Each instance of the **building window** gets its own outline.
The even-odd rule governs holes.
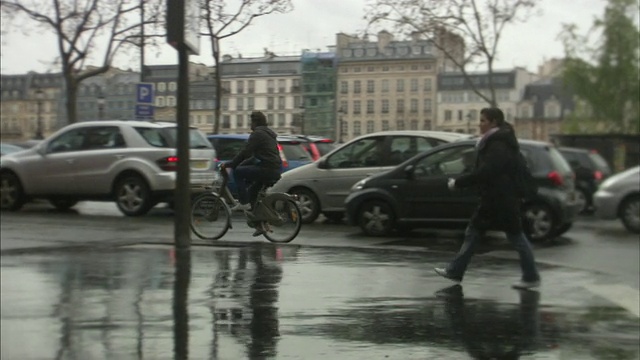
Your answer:
[[[348,92],[348,82],[346,81],[341,81],[340,86],[340,93],[343,94],[347,94]]]
[[[274,80],[268,80],[267,83],[267,91],[270,95],[271,94],[275,92],[275,84]]]
[[[383,100],[382,101],[382,105],[381,112],[384,114],[388,114],[389,112],[389,100],[385,99]]]
[[[526,105],[521,107],[521,117],[524,118],[529,118],[530,116],[530,110],[528,105]]]
[[[381,82],[381,90],[384,94],[385,93],[389,91],[389,80],[385,79],[384,78]]]
[[[404,79],[397,79],[397,92],[404,92]]]
[[[173,96],[167,96],[166,100],[167,102],[167,106],[171,106],[170,107],[176,106],[176,98]]]
[[[240,111],[244,110],[244,98],[237,98],[236,103],[236,110]]]
[[[397,130],[405,130],[405,124],[404,120],[398,120],[397,123]]]
[[[156,106],[159,107],[164,107],[165,105],[165,98],[163,97],[156,97]]]
[[[356,80],[355,82],[354,80],[354,94],[360,94],[361,92],[361,82],[360,80]]]
[[[458,121],[462,121],[464,119],[463,110],[458,110],[457,113],[458,114],[457,119]]]
[[[382,71],[389,71],[389,66],[382,66]]]
[[[267,109],[269,110],[273,110],[274,108],[274,97],[268,97],[267,100]]]
[[[368,121],[367,122],[367,133],[373,133],[375,130],[375,126],[374,121],[370,120]]]
[[[417,113],[418,111],[418,99],[411,99],[410,102],[410,112],[413,113]]]
[[[251,94],[255,93],[255,80],[248,80],[248,93]]]
[[[236,82],[236,89],[238,94],[243,94],[244,92],[244,81],[241,80]]]
[[[411,130],[418,130],[418,121],[416,120],[411,120]]]
[[[214,119],[214,116],[212,115],[207,115],[206,118],[206,120],[208,124],[212,124]]]
[[[373,80],[367,80],[367,93],[374,93],[375,91],[375,81]]]
[[[236,128],[243,128],[244,126],[244,122],[245,116],[243,115],[238,114],[237,116],[236,114]]]
[[[432,79],[430,78],[426,78],[424,81],[424,90],[425,92],[429,92],[432,91]]]
[[[375,67],[371,66],[369,66],[368,68],[367,66],[367,71],[369,72],[373,72],[375,71]]]
[[[222,89],[222,93],[225,94],[229,94],[231,91],[231,85],[230,81],[222,81],[221,85]]]
[[[285,114],[283,113],[279,113],[278,116],[278,127],[285,127],[286,123],[285,122]]]
[[[229,109],[229,99],[227,98],[223,98],[222,101],[221,107],[223,111],[228,111]]]
[[[230,124],[230,115],[223,115],[222,120],[222,122],[221,127],[224,129],[228,129],[231,127]]]
[[[360,100],[355,100],[353,106],[353,114],[360,114],[361,112],[361,104]]]
[[[432,100],[430,99],[424,99],[424,107],[423,112],[426,114],[431,114],[432,112]]]
[[[358,67],[354,67],[354,72],[357,73],[361,72],[361,67],[357,66]]]
[[[354,121],[353,128],[353,135],[356,136],[360,136],[361,134],[361,125],[360,121]]]
[[[166,83],[162,82],[160,82],[157,87],[159,92],[163,92],[166,91]]]
[[[348,114],[348,101],[344,100],[343,99],[340,103],[340,107],[339,110],[341,110],[343,114]]]
[[[278,82],[278,92],[281,93],[285,93],[286,91],[286,80],[282,79],[279,79]]]
[[[300,108],[302,105],[302,97],[300,96],[294,96],[294,108]]]
[[[397,99],[396,110],[397,113],[403,113],[405,112],[405,108],[404,101],[403,99]]]
[[[413,92],[417,92],[418,90],[418,79],[411,79],[410,84],[410,91]]]
[[[247,110],[254,110],[255,108],[254,101],[254,97],[248,97],[247,100]]]
[[[282,110],[285,109],[285,97],[283,96],[279,96],[278,99],[278,109]]]
[[[382,123],[382,129],[380,130],[384,131],[388,131],[389,129],[389,121],[387,120],[383,120]]]
[[[367,114],[373,114],[374,112],[374,101],[372,100],[367,100]]]
[[[452,111],[450,110],[446,110],[445,109],[444,114],[445,121],[451,121],[452,119]]]

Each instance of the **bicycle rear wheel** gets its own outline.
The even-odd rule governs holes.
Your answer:
[[[301,215],[300,210],[295,201],[287,199],[278,199],[271,202],[271,207],[278,215],[281,221],[273,222],[265,222],[263,225],[265,229],[264,237],[270,241],[276,243],[287,243],[293,240],[298,234],[301,228]]]
[[[224,201],[218,195],[209,193],[205,193],[196,197],[193,201],[191,209],[191,215],[190,226],[192,231],[200,238],[206,240],[216,240],[224,236],[230,227],[231,215],[230,210]]]

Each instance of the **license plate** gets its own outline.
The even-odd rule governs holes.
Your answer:
[[[208,167],[208,161],[204,160],[200,161],[192,161],[191,163],[191,167],[194,169],[207,169]]]

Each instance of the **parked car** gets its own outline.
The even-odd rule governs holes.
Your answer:
[[[360,226],[365,234],[373,236],[384,236],[396,229],[409,229],[423,227],[465,227],[477,206],[478,197],[474,189],[459,189],[451,192],[447,187],[447,180],[451,177],[456,177],[472,169],[475,159],[475,140],[465,140],[443,145],[420,154],[386,172],[361,180],[353,186],[352,191],[345,201],[349,224]],[[521,151],[527,160],[532,173],[539,186],[538,194],[533,198],[523,203],[522,211],[525,233],[531,241],[542,241],[566,232],[571,226],[578,212],[574,189],[573,173],[565,160],[555,147],[543,142],[520,140]]]
[[[640,166],[635,167],[614,175],[610,177],[602,183],[594,196],[594,204],[596,216],[602,219],[620,219],[626,228],[631,232],[640,233]]]
[[[27,200],[39,198],[48,199],[57,209],[68,209],[81,200],[115,201],[122,214],[130,216],[143,215],[158,202],[171,201],[175,188],[177,164],[176,149],[176,123],[168,123],[118,120],[81,122],[64,127],[31,149],[0,157],[1,205],[2,210],[19,210]],[[212,169],[215,152],[203,133],[193,127],[189,132],[190,150],[191,187],[196,190],[212,183],[216,176]]]
[[[281,135],[277,137],[280,155],[282,162],[282,173],[303,165],[310,164],[313,160],[303,145],[303,140],[293,136]],[[250,134],[213,134],[206,136],[215,149],[217,154],[216,163],[230,161],[245,147]],[[237,193],[237,191],[233,177],[230,176],[228,186],[233,195]]]
[[[605,159],[596,151],[579,148],[564,147],[560,147],[559,150],[571,166],[576,176],[576,191],[577,199],[581,207],[581,212],[585,212],[591,209],[593,205],[593,194],[597,191],[599,184],[611,174],[611,170]]]
[[[302,140],[303,140],[303,145],[314,161],[316,161],[323,156],[327,154],[337,147],[334,140],[325,137],[309,135],[292,135],[294,136]]]
[[[341,220],[345,214],[344,201],[354,183],[368,176],[382,172],[395,166],[410,158],[417,153],[425,151],[442,144],[469,137],[468,135],[449,132],[427,131],[384,131],[360,136],[335,149],[315,162],[298,168],[283,174],[282,179],[272,187],[272,191],[294,194],[298,196],[301,207],[302,223],[310,223],[316,220],[321,212],[326,217],[333,220]]]
[[[25,149],[19,146],[11,144],[5,143],[0,143],[0,156],[8,155],[8,154],[16,152],[25,150]]]

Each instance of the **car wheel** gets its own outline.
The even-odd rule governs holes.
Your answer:
[[[525,233],[528,238],[532,242],[541,242],[549,239],[553,235],[553,231],[556,226],[555,223],[556,221],[551,210],[547,205],[539,203],[533,203],[525,206],[523,213],[524,217],[523,222]]]
[[[588,209],[588,198],[585,190],[581,189],[577,189],[575,190],[576,202],[577,204],[579,209],[579,213],[585,213]]]
[[[557,227],[559,228],[555,230],[554,235],[555,236],[560,236],[564,234],[572,228],[573,223],[565,223]]]
[[[311,191],[307,189],[299,188],[291,190],[291,194],[297,196],[300,210],[301,212],[301,223],[308,224],[314,222],[318,217],[320,213],[320,206],[319,201],[316,195]]]
[[[0,173],[0,205],[2,210],[18,211],[24,204],[25,202],[25,196],[19,178],[14,174],[9,172]]]
[[[373,236],[385,236],[391,233],[394,227],[394,216],[393,211],[390,205],[383,201],[374,200],[366,202],[359,208],[357,215],[357,221],[359,226],[366,235]]]
[[[146,214],[151,208],[154,205],[149,187],[144,179],[137,175],[128,175],[119,180],[115,188],[115,193],[116,203],[120,211],[127,216],[140,216]]]
[[[628,231],[635,233],[640,233],[640,196],[633,196],[625,199],[621,205],[620,210],[620,218],[622,222]]]
[[[339,223],[344,219],[344,213],[342,212],[323,212],[323,214],[328,220],[332,222]]]
[[[74,206],[78,203],[78,201],[74,199],[54,198],[50,199],[49,200],[49,201],[56,209],[61,210],[67,210]]]

